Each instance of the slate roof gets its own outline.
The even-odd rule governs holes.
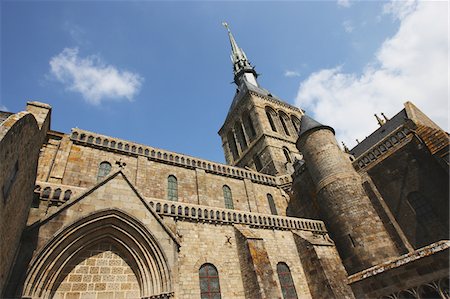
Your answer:
[[[368,150],[385,137],[401,126],[405,123],[407,119],[407,115],[405,109],[403,109],[397,114],[389,120],[382,126],[380,127],[349,151],[356,159],[362,154]]]
[[[320,129],[326,129],[331,130],[334,134],[335,132],[333,128],[329,126],[323,125],[307,115],[303,115],[301,121],[300,128],[298,134],[299,138],[302,138],[306,133]]]

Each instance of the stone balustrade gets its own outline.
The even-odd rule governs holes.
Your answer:
[[[185,219],[195,221],[199,221],[212,223],[229,224],[245,224],[253,227],[268,228],[287,230],[302,230],[323,233],[327,233],[324,222],[317,220],[271,215],[220,208],[175,202],[166,200],[148,199],[149,203],[159,215]]]
[[[381,140],[373,146],[367,151],[360,155],[353,163],[356,168],[364,168],[366,167],[383,156],[388,152],[397,147],[401,144],[403,144],[407,137],[410,132],[410,130],[404,126],[402,126]]]
[[[174,165],[178,165],[192,169],[199,168],[211,173],[215,173],[221,175],[243,179],[249,179],[255,182],[273,186],[278,185],[276,177],[251,171],[241,168],[204,160],[182,154],[172,152],[113,138],[83,130],[77,129],[73,129],[70,138],[73,142],[96,147],[101,147],[131,155],[140,155],[156,161]]]
[[[35,187],[34,192],[37,197],[42,201],[48,201],[52,202],[56,205],[59,205],[82,193],[87,189],[78,187],[65,185],[49,183],[47,182],[37,181]]]

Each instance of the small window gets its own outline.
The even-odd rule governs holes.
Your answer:
[[[178,199],[178,192],[177,179],[175,176],[171,175],[169,176],[168,177],[168,181],[167,198],[168,200],[177,201]]]
[[[281,288],[283,296],[284,299],[298,299],[297,295],[293,281],[289,267],[285,263],[281,262],[277,264],[277,271]]]
[[[229,148],[233,158],[233,160],[237,160],[239,156],[236,142],[233,131],[230,131],[227,135],[227,137]]]
[[[277,212],[276,206],[275,205],[274,200],[271,194],[267,194],[267,197],[271,213],[271,214],[276,215],[278,215]]]
[[[223,188],[223,192],[225,208],[230,209],[234,209],[234,207],[232,197],[231,189],[226,185],[224,185]]]
[[[298,133],[300,128],[300,121],[296,116],[292,115],[291,118],[292,124],[296,132]]]
[[[283,127],[284,131],[287,136],[290,136],[290,134],[287,122],[286,121],[287,117],[288,118],[286,114],[280,111],[279,116],[280,121]]]
[[[207,263],[202,265],[199,270],[199,275],[201,295],[201,299],[220,299],[221,297],[219,279],[218,272],[215,266],[211,264]]]
[[[285,147],[283,147],[283,152],[285,156],[287,164],[288,163],[292,163],[292,161],[290,155],[290,151]]]
[[[275,125],[273,117],[276,115],[276,112],[271,109],[272,108],[266,107],[266,115],[269,121],[272,131],[277,132],[277,129]]]
[[[260,171],[263,167],[263,166],[260,159],[258,155],[254,155],[253,159],[254,161],[255,166],[257,171]]]
[[[104,161],[100,163],[98,171],[97,182],[98,182],[104,179],[110,172],[112,167],[110,163],[105,161]]]
[[[252,120],[248,112],[245,112],[243,115],[243,120],[244,126],[246,130],[247,134],[250,138],[250,140],[254,140],[252,139],[256,136],[256,132],[254,128]]]

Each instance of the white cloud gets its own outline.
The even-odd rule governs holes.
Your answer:
[[[140,75],[129,71],[119,70],[113,66],[104,64],[98,56],[78,57],[78,48],[66,48],[60,53],[50,59],[50,73],[59,81],[65,85],[67,89],[73,91],[81,93],[84,99],[89,103],[97,105],[106,100],[119,100],[126,99],[131,101],[135,95],[139,92],[143,79]]]
[[[337,0],[338,7],[339,6],[344,7],[348,7],[347,8],[351,6],[350,0]]]
[[[353,32],[354,28],[354,27],[351,21],[349,20],[347,20],[343,22],[342,25],[344,29],[347,33],[349,33]]]
[[[442,127],[448,129],[448,51],[447,4],[443,2],[421,2],[400,6],[394,1],[392,5],[385,6],[384,11],[393,15],[400,20],[399,29],[393,37],[386,39],[380,47],[373,61],[367,64],[364,70],[359,74],[343,72],[339,66],[331,69],[320,70],[310,75],[306,80],[301,83],[296,99],[296,104],[314,116],[318,121],[333,126],[337,131],[337,138],[344,141],[350,146],[355,144],[355,138],[361,140],[372,132],[377,126],[373,113],[383,112],[388,116],[392,116],[401,110],[405,101],[410,100]]]
[[[0,105],[0,111],[4,111],[8,112],[9,111],[7,107],[1,104]]]
[[[284,76],[287,77],[299,77],[300,75],[301,74],[297,71],[290,70],[286,70],[284,73]]]

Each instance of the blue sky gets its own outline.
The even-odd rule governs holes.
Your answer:
[[[126,2],[106,1],[1,1],[1,69],[0,108],[15,112],[23,110],[28,99],[49,103],[53,108],[52,129],[68,133],[73,126],[112,136],[220,162],[224,161],[220,138],[217,133],[225,117],[235,91],[230,60],[230,45],[221,21],[227,21],[239,45],[260,74],[258,83],[287,102],[299,106],[318,119],[337,128],[338,138],[350,144],[356,138],[362,139],[377,127],[372,114],[382,112],[392,115],[399,111],[406,99],[411,100],[426,112],[436,117],[442,126],[446,126],[446,113],[442,114],[442,105],[447,105],[447,90],[443,93],[443,79],[449,79],[439,68],[440,78],[429,93],[412,92],[405,82],[414,84],[418,72],[408,60],[401,65],[391,63],[400,52],[426,51],[413,43],[410,49],[397,49],[405,35],[428,34],[419,30],[406,30],[411,24],[439,26],[448,20],[447,2],[433,2],[430,9],[414,1],[399,5],[388,2],[356,2],[341,0],[314,2],[163,2],[141,1]],[[442,42],[442,30],[428,39],[439,45],[435,63],[448,65],[448,52],[442,57]],[[395,76],[386,79],[386,83],[377,81],[380,76],[387,74]],[[445,12],[430,18],[433,10]],[[356,112],[350,107],[364,107]],[[436,103],[428,106],[431,97]],[[330,95],[320,90],[334,91]],[[386,48],[390,40],[394,46]],[[389,82],[400,82],[392,87]]]

